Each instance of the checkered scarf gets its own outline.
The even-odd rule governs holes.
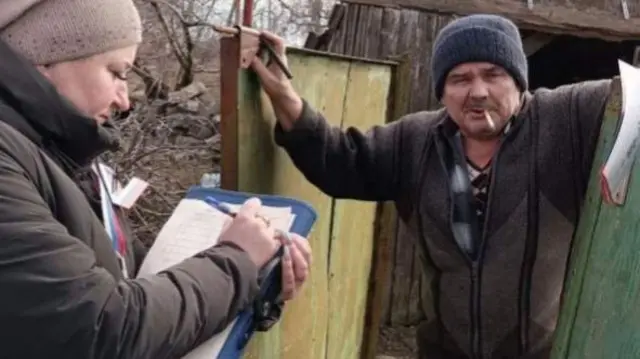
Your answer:
[[[460,248],[474,258],[477,257],[478,247],[481,237],[479,220],[472,205],[474,197],[466,160],[459,132],[454,137],[450,138],[450,144],[449,159],[445,162],[450,179],[452,212],[452,227],[453,235]]]
[[[445,162],[450,180],[452,212],[452,229],[454,237],[460,248],[473,258],[477,258],[484,227],[485,214],[487,209],[490,183],[490,165],[482,169],[475,167],[466,160],[460,132],[456,132],[455,136],[449,137],[449,146]],[[511,129],[511,122],[508,122],[504,130],[505,134]]]

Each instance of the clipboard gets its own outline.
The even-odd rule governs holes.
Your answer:
[[[279,256],[277,253],[276,258],[278,259],[270,272],[264,277],[261,287],[261,292],[253,306],[246,309],[237,316],[225,330],[213,337],[223,337],[224,342],[219,352],[214,354],[210,359],[240,359],[248,343],[256,331],[260,331],[255,320],[257,309],[265,304],[270,305],[276,304],[277,298],[281,292]],[[251,197],[258,197],[262,202],[263,206],[274,207],[289,207],[295,216],[288,232],[297,234],[306,238],[310,232],[317,218],[317,213],[314,208],[304,201],[282,196],[233,191],[213,187],[193,186],[187,192],[184,198],[187,199],[204,201],[208,197],[212,197],[221,202],[239,206]],[[182,359],[198,359],[203,358],[204,349],[199,352],[200,348],[196,348]]]

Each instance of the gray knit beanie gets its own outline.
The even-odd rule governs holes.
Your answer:
[[[0,0],[0,37],[15,50],[36,65],[44,65],[73,60],[140,43],[142,35],[142,28],[139,13],[132,0]]]
[[[521,91],[526,91],[528,87],[528,66],[519,31],[515,24],[506,18],[500,16],[479,14],[462,17],[451,22],[440,31],[435,40],[432,53],[431,65],[433,84],[436,93],[436,97],[439,101],[443,94],[444,84],[448,72],[458,65],[467,62],[489,62],[503,67],[514,79]]]

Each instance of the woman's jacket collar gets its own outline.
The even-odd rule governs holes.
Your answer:
[[[119,148],[119,138],[115,129],[111,123],[100,126],[94,119],[84,116],[56,90],[54,86],[31,64],[24,58],[11,49],[4,41],[0,40],[0,109],[0,121],[6,122],[15,128],[39,146],[44,147],[53,146],[56,150],[61,152],[80,166],[85,166],[102,153],[108,150],[114,150]]]

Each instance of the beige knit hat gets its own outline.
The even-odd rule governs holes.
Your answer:
[[[142,28],[139,13],[132,0],[0,0],[0,36],[7,44],[38,66],[77,59],[140,43],[142,35]]]

